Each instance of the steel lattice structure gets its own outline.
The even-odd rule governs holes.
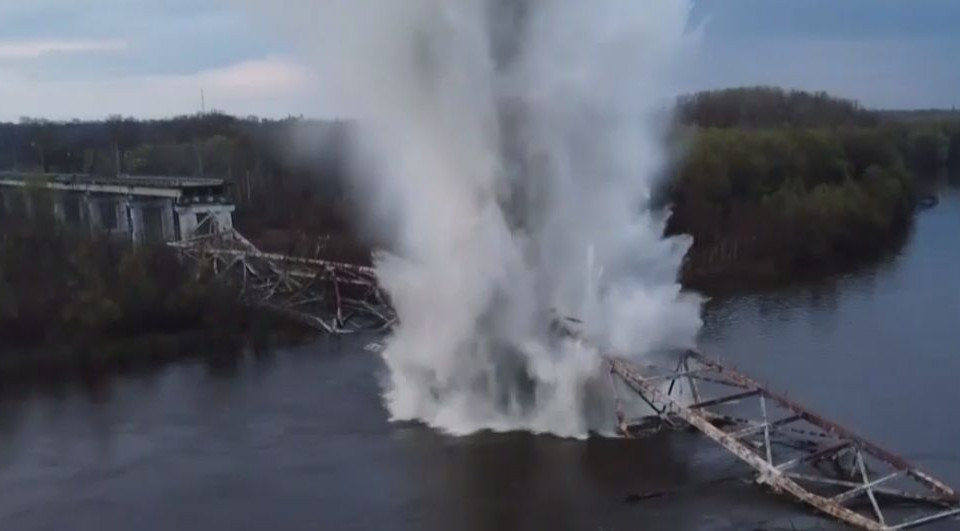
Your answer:
[[[232,230],[169,245],[177,249],[183,259],[192,261],[200,274],[211,274],[216,278],[230,282],[239,289],[242,300],[251,306],[271,311],[326,333],[341,334],[365,330],[369,331],[386,330],[395,323],[396,317],[386,297],[378,285],[373,268],[323,260],[301,258],[263,252],[236,231]]]
[[[637,437],[650,430],[686,426],[697,430],[754,469],[756,482],[800,501],[851,526],[873,531],[914,528],[960,516],[960,496],[956,491],[892,453],[860,437],[735,370],[692,350],[668,357],[669,363],[640,364],[622,357],[606,356],[614,393],[630,392],[648,406],[653,414],[634,419],[625,418],[622,400],[617,400],[618,429],[624,437]],[[205,272],[230,281],[240,289],[243,300],[251,305],[271,310],[326,333],[347,333],[363,330],[389,330],[398,320],[378,282],[373,268],[334,262],[263,253],[236,231],[230,231],[172,244],[184,258],[194,262],[200,275]],[[567,318],[555,321],[553,330],[577,342],[583,339],[569,327],[578,322]],[[367,350],[379,350],[380,344],[372,343]]]
[[[607,358],[616,389],[626,385],[654,410],[654,416],[632,420],[624,418],[618,405],[621,433],[630,437],[661,426],[686,425],[698,430],[756,471],[756,483],[770,487],[774,492],[789,495],[849,525],[868,530],[890,530],[914,528],[960,515],[960,496],[956,491],[897,456],[858,436],[781,395],[771,391],[752,379],[696,352],[682,353],[672,367],[642,366],[622,358]]]

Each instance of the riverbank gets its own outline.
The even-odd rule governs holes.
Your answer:
[[[219,357],[235,355],[247,347],[270,343],[291,344],[313,334],[272,314],[247,307],[240,298],[239,291],[226,280],[213,277],[211,272],[194,270],[166,246],[136,246],[68,231],[42,219],[28,226],[4,226],[0,236],[0,378],[27,378],[57,376],[67,373],[106,371],[201,356]]]
[[[658,205],[673,208],[666,234],[690,234],[695,239],[680,276],[684,287],[711,295],[742,289],[769,289],[857,270],[897,252],[909,236],[917,200],[924,191],[923,172],[949,170],[960,176],[960,123],[920,116],[907,118],[865,110],[858,103],[819,94],[764,88],[704,92],[679,100],[678,126],[669,141],[676,154],[676,163],[666,177]],[[111,353],[112,345],[145,344],[145,348],[120,347],[132,356],[156,343],[177,351],[172,338],[209,334],[230,343],[249,336],[265,318],[238,300],[238,289],[187,270],[168,248],[133,248],[82,235],[67,233],[43,219],[52,217],[52,206],[37,202],[39,210],[31,227],[3,225],[0,237],[0,371],[6,356],[10,367],[51,366],[56,358],[69,368],[125,356]],[[262,126],[217,114],[171,121],[196,130],[198,140],[213,131],[218,135],[192,145],[206,145],[212,153],[251,154],[251,158],[228,156],[210,157],[221,162],[244,160],[244,167],[207,165],[208,170],[237,179],[238,227],[265,251],[368,265],[375,242],[360,242],[355,229],[356,205],[342,159],[350,139],[350,128],[336,123],[337,141],[324,145],[325,163],[297,169],[281,159],[266,164],[275,142],[250,134]],[[147,144],[129,148],[141,155],[127,162],[153,160],[145,170],[171,174],[179,165],[145,156],[161,149]],[[52,130],[67,130],[79,124],[48,124]],[[132,124],[160,132],[160,123]],[[22,352],[46,352],[37,361]],[[105,124],[86,124],[94,130]]]
[[[945,171],[960,177],[960,114],[953,112],[900,112],[867,110],[857,102],[818,93],[766,87],[749,87],[703,92],[678,98],[675,126],[663,143],[673,156],[658,194],[659,206],[673,208],[667,234],[689,234],[695,238],[682,279],[691,287],[741,282],[744,278],[775,284],[787,279],[828,275],[883,256],[908,232],[912,208],[923,188],[923,176]],[[47,142],[41,170],[62,173],[192,175],[218,176],[230,184],[236,209],[235,226],[265,251],[365,264],[370,262],[370,249],[389,242],[361,240],[358,226],[363,198],[348,158],[357,131],[350,122],[242,119],[214,112],[154,121],[64,122],[5,124],[0,129],[0,169],[15,169]],[[315,142],[311,157],[294,157],[286,146],[305,133]]]
[[[835,524],[758,486],[712,441],[687,431],[670,431],[646,438],[570,440],[520,433],[450,436],[416,423],[392,422],[382,404],[383,359],[363,350],[370,337],[345,335],[223,366],[202,362],[169,364],[158,370],[8,393],[0,403],[0,524],[3,529],[135,529],[158,531],[187,527],[215,531],[251,528],[388,529],[426,531],[512,529],[766,529],[833,529]],[[960,424],[949,420],[950,405],[960,402],[957,316],[960,312],[960,246],[956,246],[960,194],[944,193],[939,206],[919,213],[914,232],[899,254],[855,273],[767,292],[715,298],[706,305],[703,350],[904,457],[955,487],[960,486]],[[934,529],[954,529],[949,521]]]
[[[915,229],[915,221],[912,217],[903,225],[892,230],[883,243],[859,255],[832,257],[828,260],[810,262],[801,267],[785,267],[772,259],[747,261],[743,260],[724,261],[696,260],[688,258],[679,278],[684,289],[695,291],[711,297],[745,293],[761,293],[829,281],[833,278],[859,274],[896,257],[910,240]]]
[[[201,272],[190,271],[186,264],[181,263],[173,250],[163,246],[136,246],[98,236],[90,236],[61,227],[54,222],[39,218],[20,225],[5,225],[0,233],[0,334],[4,339],[2,348],[29,348],[61,344],[90,345],[105,339],[122,339],[154,334],[172,334],[200,329],[242,330],[250,316],[229,286],[216,282],[207,282]]]

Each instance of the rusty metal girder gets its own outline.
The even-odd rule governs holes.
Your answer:
[[[947,485],[915,467],[902,458],[860,437],[779,394],[772,392],[747,376],[693,351],[683,353],[673,369],[639,365],[622,358],[607,358],[611,373],[635,392],[661,417],[675,424],[679,421],[698,430],[755,470],[757,483],[769,486],[776,492],[785,493],[834,518],[861,529],[881,531],[919,527],[960,515],[960,495]],[[628,436],[636,435],[637,430],[623,419],[622,412],[618,411],[622,433]],[[704,401],[701,397],[707,384],[719,389]],[[684,384],[690,396],[683,396],[677,391],[679,381]],[[758,406],[759,414],[746,412],[750,406]],[[738,413],[722,412],[719,408],[736,408]]]
[[[331,334],[341,334],[367,330],[384,330],[396,323],[396,315],[378,284],[373,268],[350,264],[267,253],[262,252],[235,229],[201,237],[188,241],[169,244],[184,258],[194,263],[199,274],[205,271],[238,287],[242,300],[250,306],[273,312],[314,329]]]
[[[756,471],[756,482],[771,487],[775,492],[788,494],[814,508],[848,524],[871,531],[885,531],[918,527],[960,515],[960,496],[955,490],[904,460],[742,374],[694,351],[680,354],[674,367],[641,366],[624,358],[607,357],[612,385],[617,396],[618,428],[624,436],[634,436],[642,426],[692,426]],[[330,333],[346,333],[359,329],[346,326],[355,314],[375,323],[372,329],[387,330],[397,319],[371,268],[263,253],[241,235],[233,231],[173,244],[185,258],[237,282],[245,299],[252,305],[273,310],[305,324]],[[639,424],[629,422],[623,415],[617,384],[618,379],[656,413]],[[566,325],[578,322],[564,317],[552,324],[556,332],[580,341],[580,337]],[[748,401],[759,407],[752,415],[742,410]],[[900,508],[906,501],[914,505],[905,517]],[[348,296],[344,291],[349,288],[355,294]],[[740,411],[722,411],[734,407]]]

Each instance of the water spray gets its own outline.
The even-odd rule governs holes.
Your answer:
[[[666,213],[654,210],[650,199],[667,163],[663,142],[677,71],[690,44],[687,29],[690,1],[552,0],[513,2],[502,0],[306,0],[288,3],[274,17],[292,31],[325,85],[323,93],[357,123],[357,187],[364,192],[366,221],[388,244],[375,265],[401,319],[381,354],[389,370],[383,398],[394,420],[417,420],[458,435],[481,430],[524,430],[575,437],[613,426],[608,385],[599,349],[640,357],[656,350],[691,347],[700,325],[700,298],[682,292],[676,279],[689,239],[662,237]],[[578,318],[585,343],[551,333],[551,323],[557,314]]]

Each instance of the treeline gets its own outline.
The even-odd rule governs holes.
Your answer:
[[[317,235],[342,233],[345,229],[343,178],[343,155],[350,128],[344,122],[297,119],[271,120],[255,118],[240,118],[217,113],[207,113],[161,120],[138,120],[116,116],[102,121],[55,122],[25,118],[18,123],[0,124],[0,170],[105,175],[131,174],[221,177],[230,182],[234,201],[237,205],[236,221],[239,227],[255,238],[262,236],[275,245],[292,245],[295,238],[315,240]]]
[[[686,279],[696,283],[732,275],[778,277],[812,274],[875,256],[899,240],[909,225],[915,201],[927,181],[950,171],[960,173],[960,120],[902,120],[866,110],[854,102],[818,94],[759,87],[703,93],[681,98],[678,114],[684,121],[679,136],[686,140],[686,150],[671,179],[667,195],[674,208],[668,231],[692,234],[696,241],[687,259]]]
[[[737,129],[823,129],[862,128],[877,129],[888,135],[910,171],[920,174],[927,174],[948,168],[960,172],[960,112],[935,110],[911,111],[869,111],[855,101],[833,97],[823,92],[814,93],[770,87],[746,87],[704,92],[683,96],[678,99],[677,115],[683,125],[702,128]]]
[[[818,127],[856,126],[873,126],[879,123],[880,117],[875,113],[865,109],[855,101],[833,97],[824,92],[815,93],[771,87],[750,87],[701,92],[680,97],[678,103],[678,115],[681,122],[702,127],[735,128]]]
[[[668,231],[695,235],[686,271],[687,280],[732,274],[784,276],[827,268],[878,254],[908,227],[913,203],[927,181],[945,172],[960,176],[960,119],[952,112],[875,112],[853,102],[824,94],[758,87],[699,93],[679,98],[676,141],[684,147],[663,195],[675,207]],[[331,256],[360,261],[369,257],[366,246],[358,242],[348,223],[352,218],[345,156],[351,133],[348,123],[297,119],[267,120],[212,113],[145,121],[116,117],[94,122],[53,122],[25,119],[15,124],[0,124],[0,170],[102,174],[205,175],[228,179],[237,206],[236,225],[262,247],[277,252]]]

